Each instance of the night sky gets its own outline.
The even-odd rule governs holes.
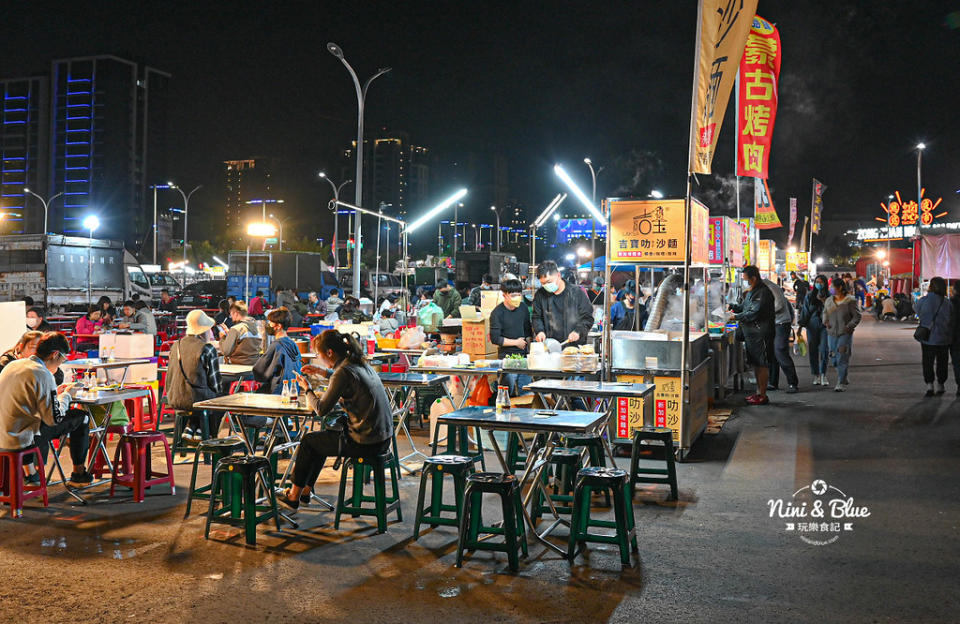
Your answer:
[[[695,30],[696,2],[541,3],[523,2],[318,3],[188,2],[118,3],[24,3],[5,17],[0,76],[15,77],[49,70],[50,59],[76,55],[113,54],[146,63],[173,74],[172,144],[175,161],[170,176],[185,186],[206,185],[191,204],[213,216],[222,199],[221,160],[259,155],[280,156],[296,164],[300,186],[289,193],[303,215],[322,208],[329,197],[329,187],[312,179],[320,168],[334,170],[336,152],[355,135],[356,103],[352,84],[343,66],[324,49],[327,41],[337,42],[363,79],[382,65],[394,70],[371,87],[367,108],[367,128],[382,124],[409,132],[416,142],[451,155],[466,149],[492,150],[509,156],[511,194],[538,212],[561,189],[550,168],[560,161],[588,188],[589,172],[581,162],[585,155],[606,168],[598,179],[600,195],[621,196],[657,188],[677,197],[684,192]],[[960,30],[956,3],[925,1],[823,1],[790,3],[761,0],[758,14],[778,24],[783,50],[779,108],[772,151],[770,187],[782,222],[787,222],[789,196],[799,197],[800,223],[809,209],[812,176],[827,184],[824,220],[873,219],[889,192],[900,189],[907,198],[915,196],[916,142],[925,140],[924,181],[928,195],[942,196],[953,220],[959,220],[960,131],[954,111],[960,91]],[[732,97],[711,176],[701,176],[698,192],[717,213],[732,208],[733,124]],[[441,179],[431,190],[438,198],[448,192]],[[744,206],[753,200],[744,184]]]

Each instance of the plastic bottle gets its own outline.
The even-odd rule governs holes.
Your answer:
[[[284,380],[282,389],[281,398],[281,403],[285,404],[289,403],[290,393],[290,389],[289,380]]]

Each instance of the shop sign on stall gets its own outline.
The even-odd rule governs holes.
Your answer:
[[[681,377],[668,377],[654,376],[654,383],[656,387],[654,399],[655,403],[654,412],[655,426],[670,428],[673,432],[674,443],[679,443],[680,439],[682,417],[681,390]]]
[[[785,270],[788,271],[806,272],[808,269],[808,252],[791,251],[787,251],[785,258]]]
[[[685,200],[614,200],[609,201],[610,209],[610,263],[667,265],[683,263],[685,254]],[[691,263],[696,264],[706,264],[708,258],[707,245],[707,227],[708,209],[694,200],[691,204]]]
[[[754,242],[756,232],[754,223],[752,218],[742,218],[738,220],[741,230],[742,261],[743,265],[749,265],[756,262],[756,246]]]
[[[623,439],[631,439],[634,430],[644,426],[643,419],[643,398],[617,397],[617,437]]]
[[[709,247],[708,251],[710,264],[722,264],[727,261],[732,267],[741,267],[744,261],[743,246],[744,232],[740,224],[730,217],[710,217],[708,229],[709,237]]]
[[[757,252],[757,267],[762,272],[768,273],[774,269],[775,257],[775,247],[772,240],[764,239],[760,239]]]

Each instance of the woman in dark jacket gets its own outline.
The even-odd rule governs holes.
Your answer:
[[[950,301],[952,308],[952,340],[949,351],[953,369],[955,381],[958,387],[956,394],[960,398],[960,282],[955,281],[952,286],[952,295]]]
[[[809,362],[814,385],[829,385],[826,376],[828,357],[826,330],[824,326],[822,317],[824,302],[829,295],[829,288],[826,276],[818,275],[815,279],[813,288],[809,290],[802,301],[799,322],[799,326],[806,329],[807,337]]]
[[[279,501],[294,509],[310,501],[310,493],[328,456],[355,458],[381,454],[390,448],[393,435],[393,418],[391,404],[379,376],[365,363],[362,349],[354,337],[330,329],[313,338],[312,346],[326,368],[304,367],[304,372],[310,374],[320,373],[330,377],[327,387],[321,396],[310,389],[307,380],[298,374],[297,381],[306,394],[309,407],[321,417],[327,414],[339,403],[347,416],[343,432],[326,428],[306,434],[301,443],[293,470],[292,486]]]
[[[922,355],[922,365],[924,380],[927,385],[926,397],[944,394],[948,371],[949,347],[953,340],[952,304],[946,297],[946,281],[941,277],[933,277],[930,281],[927,294],[918,303],[916,309],[919,325],[929,330],[929,336],[921,341]],[[937,383],[936,391],[934,388],[935,379]]]

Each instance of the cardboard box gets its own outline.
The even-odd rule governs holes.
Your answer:
[[[484,317],[488,317],[493,310],[498,305],[503,302],[503,298],[502,291],[498,290],[491,290],[489,291],[481,291],[481,302],[480,307],[481,313]]]
[[[472,359],[496,359],[496,354],[498,350],[497,346],[491,343],[489,333],[490,329],[489,324],[489,317],[485,317],[479,320],[471,320],[463,319],[462,324],[462,351],[467,354],[471,355]],[[491,358],[486,357],[490,354],[494,354]]]

